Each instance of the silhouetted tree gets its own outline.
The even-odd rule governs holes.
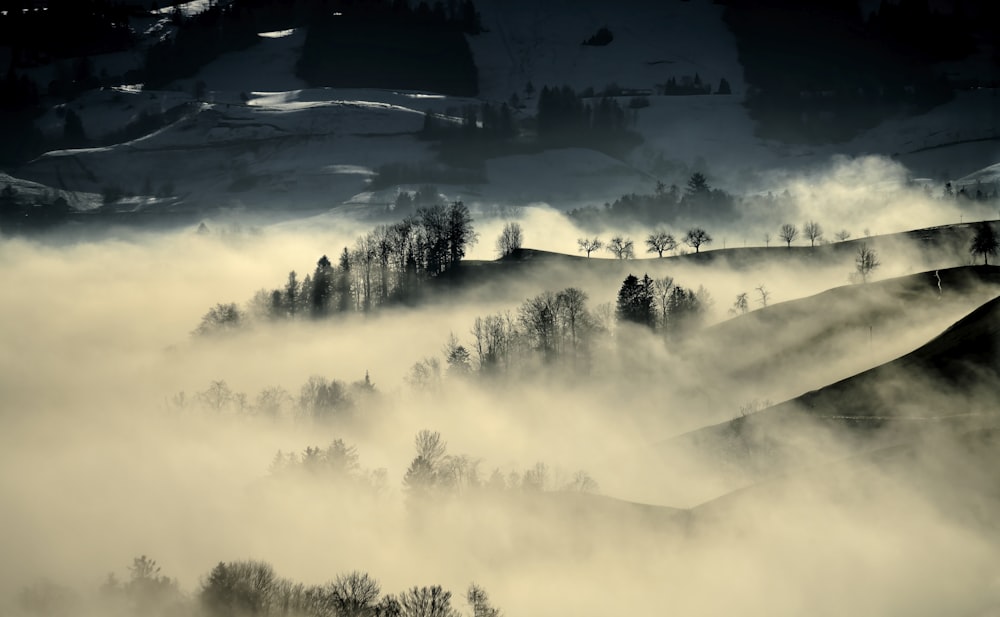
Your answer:
[[[646,275],[640,280],[630,273],[624,281],[618,293],[616,305],[616,317],[619,322],[625,321],[638,324],[645,325],[651,328],[655,327],[656,321],[656,314],[654,306],[653,281]]]
[[[663,325],[666,335],[675,337],[682,335],[686,332],[700,323],[706,307],[702,301],[696,293],[683,287],[675,285],[668,294],[666,304],[666,319]]]
[[[451,333],[445,345],[444,352],[446,362],[448,366],[447,371],[449,376],[453,376],[462,377],[470,374],[472,370],[471,361],[471,355],[468,350],[464,346],[460,344],[454,333]]]
[[[426,430],[419,431],[414,440],[416,454],[403,478],[403,484],[405,489],[413,495],[423,495],[437,484],[439,479],[438,474],[439,468],[446,455],[447,444],[442,440],[439,432]]]
[[[556,295],[547,291],[524,302],[519,309],[518,313],[520,322],[533,348],[539,352],[546,361],[552,361],[558,353],[559,343],[557,328],[558,305]]]
[[[770,296],[771,295],[764,285],[760,285],[754,289],[758,292],[759,298],[758,302],[760,303],[762,307],[767,307]]]
[[[782,225],[779,231],[779,237],[786,242],[787,247],[790,248],[790,243],[797,238],[799,232],[795,225],[787,223]]]
[[[516,222],[507,222],[496,242],[496,250],[500,257],[504,257],[510,255],[516,250],[522,248],[523,236],[522,228],[520,224]]]
[[[814,248],[816,240],[822,239],[823,231],[819,223],[811,220],[804,223],[803,232],[805,237],[809,239],[813,248]]]
[[[237,330],[243,325],[245,316],[236,303],[219,303],[208,311],[202,318],[201,322],[194,332],[195,335],[202,336],[228,333]]]
[[[647,252],[653,253],[657,253],[659,258],[662,258],[665,251],[671,251],[675,249],[677,245],[676,241],[672,235],[663,230],[659,230],[652,233],[646,238]]]
[[[710,193],[711,189],[708,183],[705,175],[700,172],[695,172],[689,179],[685,191],[685,197],[698,197]]]
[[[603,247],[603,243],[597,236],[592,239],[586,238],[577,238],[578,250],[585,252],[588,259],[594,250],[599,250]]]
[[[328,587],[328,592],[338,617],[372,617],[380,595],[380,587],[377,581],[366,573],[357,571],[353,571],[347,574],[339,575]]]
[[[731,87],[729,83],[725,78],[721,78],[717,89],[715,94],[722,95],[727,95],[732,94]]]
[[[748,295],[745,291],[737,295],[733,305],[729,312],[734,315],[743,315],[747,313],[749,309]]]
[[[845,242],[851,237],[851,233],[845,229],[845,230],[838,231],[835,235],[835,239],[839,242]]]
[[[855,261],[856,269],[862,280],[862,282],[867,283],[868,279],[872,272],[881,265],[877,252],[866,244],[862,244],[858,248]]]
[[[334,275],[332,265],[325,254],[318,261],[315,270],[311,279],[311,285],[309,290],[310,296],[310,306],[313,317],[323,317],[328,311],[329,305],[334,283],[333,279]]]
[[[634,244],[631,239],[620,236],[614,236],[608,243],[606,248],[610,252],[619,260],[634,259]]]
[[[699,228],[694,228],[687,231],[684,242],[694,248],[698,254],[701,245],[711,243],[713,238],[703,229]]]
[[[210,573],[204,583],[200,595],[201,602],[209,614],[220,617],[242,617],[246,615],[263,615],[267,613],[274,595],[277,578],[271,565],[261,561],[239,561],[228,563],[220,562]]]
[[[467,601],[473,612],[471,617],[501,617],[501,611],[490,604],[488,593],[483,588],[472,582],[467,592]]]
[[[400,594],[399,599],[401,617],[460,617],[460,615],[450,604],[452,594],[435,585],[430,587],[414,587]]]
[[[987,222],[982,222],[976,225],[976,232],[970,244],[970,251],[973,256],[982,255],[984,259],[984,265],[988,265],[988,257],[997,253],[1000,246],[996,235],[991,224]]]
[[[290,271],[288,277],[284,290],[284,304],[289,314],[293,316],[296,314],[299,303],[300,284],[295,271]]]

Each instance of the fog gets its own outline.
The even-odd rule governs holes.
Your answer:
[[[148,554],[192,598],[216,563],[253,558],[271,563],[280,576],[315,585],[352,570],[366,571],[394,594],[414,585],[444,585],[464,612],[464,589],[475,580],[507,615],[706,614],[990,614],[1000,606],[995,437],[977,450],[948,430],[858,440],[847,432],[791,422],[814,457],[772,459],[772,468],[718,469],[718,451],[663,450],[678,436],[814,390],[912,352],[998,293],[995,285],[946,276],[941,294],[922,282],[879,286],[889,278],[967,264],[966,250],[930,251],[897,238],[871,238],[884,263],[867,286],[765,316],[759,304],[727,326],[735,294],[767,286],[770,307],[846,285],[854,266],[854,246],[813,259],[783,248],[741,257],[527,262],[406,307],[390,307],[366,316],[253,324],[231,337],[192,337],[204,311],[218,302],[246,302],[258,288],[279,288],[291,269],[307,274],[323,253],[332,258],[373,225],[330,216],[227,234],[225,222],[209,221],[213,234],[125,232],[97,241],[0,240],[0,315],[5,327],[0,356],[0,503],[0,606],[5,614],[28,614],[16,600],[19,590],[45,579],[78,591],[82,613],[104,614],[97,591],[109,571],[126,581],[132,558]],[[648,273],[694,290],[703,285],[714,301],[704,331],[678,341],[625,325],[594,342],[589,372],[534,364],[494,379],[446,375],[443,348],[450,333],[471,350],[475,317],[518,308],[529,296],[576,286],[589,294],[588,309],[614,302],[624,275]],[[909,187],[890,161],[843,161],[816,177],[786,179],[798,208],[709,230],[736,246],[740,230],[776,229],[781,222],[815,216],[829,230],[867,225],[875,235],[954,221],[957,210]],[[546,464],[542,492],[462,487],[418,500],[403,483],[419,430],[440,431],[449,454],[477,460],[484,485],[495,468],[506,478]],[[234,401],[213,410],[204,395],[219,380],[251,401],[266,387],[282,388],[295,398],[311,375],[357,383],[367,374],[376,389],[347,414],[322,421],[299,414],[290,402],[275,416],[241,412]],[[494,240],[508,219],[522,223],[528,248],[571,253],[585,232],[542,204],[475,221],[480,237],[469,258],[494,259]],[[275,454],[326,446],[339,437],[356,448],[361,469],[349,481],[271,470]],[[929,416],[958,400],[933,376],[901,373],[879,388],[891,407],[894,388],[926,393]],[[879,209],[868,210],[881,193],[853,193],[873,173],[893,183]],[[422,383],[413,379],[413,365],[436,357],[445,375]],[[994,382],[985,381],[961,405],[989,411]],[[596,491],[566,491],[580,470],[598,483]],[[849,458],[892,446],[908,448],[875,459]],[[639,249],[646,231],[636,226],[602,232],[631,234]],[[774,440],[797,438],[774,428]]]

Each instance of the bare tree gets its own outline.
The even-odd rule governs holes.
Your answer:
[[[862,282],[867,283],[869,277],[873,271],[881,265],[877,252],[865,243],[858,248],[855,261],[856,269],[862,280]]]
[[[445,455],[446,451],[447,443],[443,441],[439,432],[423,429],[415,436],[415,449],[417,456],[422,458],[433,466],[437,465]]]
[[[657,253],[659,258],[662,258],[665,251],[671,251],[675,249],[677,245],[676,241],[672,235],[661,229],[650,234],[646,240],[647,252],[652,253]]]
[[[521,225],[516,222],[507,222],[496,242],[496,248],[497,252],[500,257],[506,257],[522,247],[523,237],[523,231]]]
[[[200,325],[191,333],[196,336],[209,336],[225,334],[230,334],[240,329],[246,321],[246,316],[236,303],[219,303],[213,307],[203,316]]]
[[[813,248],[814,248],[816,240],[822,239],[823,231],[819,223],[811,220],[805,223],[803,230],[805,237],[809,239]]]
[[[587,257],[589,258],[592,252],[603,248],[603,243],[597,236],[592,239],[586,238],[580,238],[577,240],[579,251],[585,252]]]
[[[748,294],[745,291],[736,296],[733,306],[729,309],[729,313],[733,315],[741,315],[746,314],[749,310]]]
[[[701,245],[712,243],[712,238],[703,228],[694,228],[688,230],[685,237],[684,242],[695,249],[698,254]]]
[[[610,252],[619,260],[634,259],[634,244],[631,239],[620,236],[615,236],[608,242],[607,249]]]
[[[782,225],[779,231],[779,237],[786,242],[787,247],[790,248],[790,243],[797,238],[799,232],[795,225],[787,223]]]
[[[519,320],[533,348],[540,352],[546,361],[552,361],[559,353],[559,339],[557,331],[557,317],[559,310],[557,297],[552,291],[547,291],[525,301],[518,310]]]
[[[430,587],[414,587],[400,594],[399,599],[401,617],[460,617],[459,613],[451,607],[450,602],[452,594],[438,586]]]
[[[380,596],[380,587],[378,582],[366,573],[357,571],[353,571],[345,575],[338,575],[334,581],[330,583],[328,593],[332,600],[338,616],[351,617],[366,617],[372,614],[373,608]]]
[[[489,315],[483,318],[477,317],[472,328],[471,332],[475,340],[475,350],[481,371],[491,371],[507,367],[511,348],[515,334],[515,327],[509,314],[499,314]]]
[[[835,238],[838,242],[842,242],[846,241],[851,237],[851,233],[845,229],[840,231],[835,234]]]
[[[668,319],[669,307],[669,301],[672,290],[674,286],[674,281],[673,277],[667,276],[653,280],[653,292],[659,306],[659,320],[661,324],[665,323]]]
[[[760,297],[758,301],[764,307],[768,307],[768,301],[770,297],[770,293],[763,284],[762,284],[755,288],[758,293]]]
[[[769,248],[769,242],[770,242],[772,238],[770,233],[769,232],[765,232],[764,236],[765,244],[766,248]]]

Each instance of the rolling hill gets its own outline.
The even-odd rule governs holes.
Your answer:
[[[994,426],[998,419],[996,393],[1000,383],[1000,298],[992,298],[926,344],[901,357],[764,410],[680,435],[660,445],[665,456],[693,456],[715,472],[738,483],[797,468],[821,465],[837,459],[927,437],[941,431],[965,431]],[[986,274],[995,281],[998,271],[994,269]]]

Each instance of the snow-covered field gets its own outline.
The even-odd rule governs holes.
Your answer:
[[[822,147],[787,146],[760,139],[742,103],[745,84],[732,36],[721,19],[722,7],[707,0],[638,4],[634,11],[613,10],[595,0],[538,3],[528,0],[485,0],[479,4],[486,32],[468,38],[479,69],[481,100],[499,102],[517,93],[530,116],[541,86],[567,84],[579,90],[615,83],[622,87],[654,91],[658,83],[696,73],[714,87],[723,76],[732,85],[733,95],[649,96],[650,106],[637,111],[636,128],[644,142],[623,160],[580,148],[494,158],[486,163],[487,184],[440,187],[447,196],[485,204],[546,202],[561,208],[600,204],[628,192],[650,192],[658,179],[681,184],[692,170],[706,171],[713,185],[736,191],[782,191],[775,178],[828,165],[835,156],[883,155],[897,160],[934,185],[962,178],[1000,161],[997,93],[984,90],[960,93],[955,100],[924,115],[891,120],[848,143]],[[223,54],[198,74],[163,91],[109,90],[87,93],[71,105],[91,138],[117,132],[142,113],[158,113],[194,99],[195,83],[204,82],[206,90],[194,110],[173,124],[136,140],[104,148],[50,152],[13,173],[18,176],[58,189],[96,193],[113,186],[135,194],[169,184],[181,198],[198,203],[308,210],[332,208],[344,203],[391,201],[395,191],[368,194],[367,181],[380,165],[434,163],[434,151],[416,136],[426,110],[441,114],[479,101],[426,93],[351,89],[307,89],[294,73],[305,30],[262,32],[258,43],[245,51]],[[605,25],[615,34],[614,42],[601,48],[579,43]],[[51,136],[61,132],[64,113],[53,110],[40,123]],[[183,11],[204,10],[196,1],[182,6]],[[530,81],[535,94],[524,92]]]

